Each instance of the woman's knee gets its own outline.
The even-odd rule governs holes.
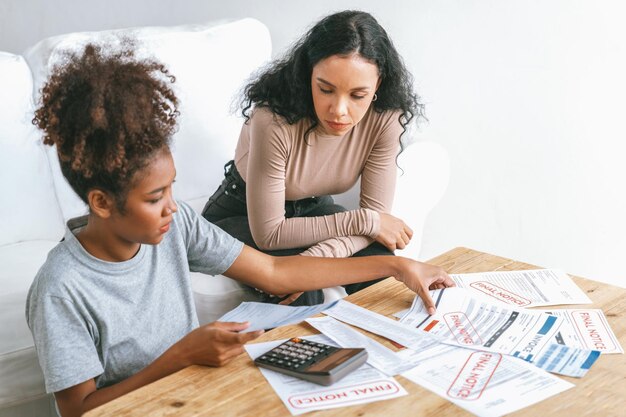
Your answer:
[[[250,230],[247,216],[234,216],[217,220],[212,223],[219,227],[230,235],[251,247],[258,249],[257,245],[255,243]]]
[[[338,204],[336,204],[332,201],[328,204],[320,204],[313,208],[302,217],[313,217],[329,215],[348,211],[346,208]]]
[[[395,256],[395,254],[386,247],[378,242],[373,242],[369,246],[354,254],[353,257],[376,256]]]

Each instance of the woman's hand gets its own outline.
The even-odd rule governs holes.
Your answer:
[[[222,322],[213,322],[200,327],[191,332],[178,342],[180,351],[179,354],[185,366],[194,364],[218,367],[226,364],[244,351],[243,345],[248,342],[255,339],[263,334],[263,330],[246,333],[238,333],[249,327],[250,323]]]
[[[62,416],[80,416],[85,412],[134,390],[173,373],[187,366],[195,364],[214,366],[222,366],[243,352],[243,344],[256,338],[262,334],[263,330],[246,333],[237,333],[249,327],[249,323],[215,322],[200,327],[189,333],[150,364],[135,374],[113,385],[97,389],[93,378],[53,394]]]
[[[385,213],[379,213],[380,219],[380,229],[379,233],[375,238],[375,240],[383,245],[393,252],[397,249],[404,249],[409,242],[413,235],[413,230],[400,219],[392,215]]]
[[[284,299],[277,304],[281,305],[289,305],[298,299],[303,293],[304,292],[298,292],[296,293],[290,294]],[[285,297],[285,295],[280,295],[277,297]]]
[[[430,316],[436,312],[435,305],[430,295],[429,290],[438,289],[455,286],[454,282],[445,271],[440,267],[416,261],[406,258],[400,258],[402,263],[401,272],[396,278],[417,294],[422,300]]]

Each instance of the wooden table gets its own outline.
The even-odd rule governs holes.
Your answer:
[[[290,416],[289,412],[248,356],[243,354],[225,367],[219,368],[192,366],[135,391],[91,411],[89,416]],[[515,413],[516,416],[608,416],[626,415],[626,361],[623,355],[602,355],[583,379],[563,377],[577,386],[556,396]],[[410,395],[394,399],[354,406],[308,413],[307,416],[464,416],[471,414],[400,376],[395,377]],[[585,305],[580,308],[601,308],[622,346],[626,346],[626,289],[574,276],[574,280],[592,299],[594,305]],[[536,266],[464,248],[456,248],[429,261],[444,268],[448,273],[484,272],[488,271],[534,269]],[[394,279],[390,278],[348,297],[349,301],[388,316],[409,306],[415,295]],[[267,341],[317,333],[312,327],[305,323],[275,329],[263,335],[257,341]],[[396,350],[386,339],[364,332],[389,347]]]

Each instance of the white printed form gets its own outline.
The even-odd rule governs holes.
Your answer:
[[[603,354],[623,354],[624,351],[617,338],[613,332],[602,310],[598,309],[556,309],[543,312],[562,318],[564,322],[559,331],[555,336],[555,342],[559,344],[578,348],[596,350]]]
[[[418,351],[441,342],[441,338],[427,333],[416,331],[415,327],[409,324],[405,324],[351,303],[344,300],[339,300],[333,307],[326,310],[323,313],[344,322],[384,337],[401,345]]]
[[[474,297],[466,290],[458,288],[450,288],[432,292],[437,308],[437,313],[431,317],[427,314],[420,299],[416,297],[409,311],[401,318],[402,322],[444,338],[445,343],[507,354],[532,362],[546,370],[568,376],[581,377],[587,372],[598,356],[598,352],[574,347],[562,349],[552,345],[564,323],[564,319],[541,311],[513,309],[500,303],[492,304]]]
[[[512,355],[530,361],[551,343],[563,321],[561,318],[536,311],[512,308],[501,303],[490,303],[472,296],[469,291],[455,287],[431,292],[438,311],[429,317],[419,296],[415,298],[410,310],[399,320],[403,323],[440,337],[447,343]]]
[[[428,359],[420,361],[412,370],[403,373],[402,376],[444,398],[464,409],[479,416],[489,417],[508,414],[546,399],[573,387],[574,385],[548,373],[520,359],[493,352],[478,351],[447,345],[438,345],[421,352],[419,356]],[[400,355],[415,355],[410,351],[402,351]]]
[[[392,377],[388,376],[366,363],[339,381],[330,386],[323,386],[263,368],[259,369],[293,416],[316,410],[329,409],[396,398],[407,394],[404,388]],[[249,344],[244,346],[250,356],[254,359],[285,341],[283,340],[263,343]],[[316,342],[336,346],[330,339],[321,335],[302,337]]]
[[[350,348],[356,347],[365,348],[368,353],[368,363],[388,375],[393,376],[403,372],[412,368],[415,364],[406,357],[402,357],[397,353],[381,344],[331,317],[318,317],[305,320],[323,334],[331,339],[341,347]]]
[[[560,270],[554,269],[538,269],[536,270],[508,271],[500,271],[480,273],[460,274],[450,274],[451,277],[459,288],[465,288],[482,297],[488,296],[493,300],[497,300],[518,307],[529,307],[568,304],[588,304],[592,302],[588,297],[574,282],[569,275]]]
[[[262,329],[268,329],[291,324],[295,324],[303,321],[307,318],[317,314],[337,303],[337,300],[329,303],[311,306],[299,306],[295,307],[283,305],[279,305],[255,302],[242,302],[239,306],[223,315],[218,321],[223,322],[241,322],[250,321],[250,326],[242,332],[249,332]]]
[[[595,362],[600,355],[600,351],[575,348],[554,343],[549,345],[547,349],[544,349],[541,353],[533,362],[534,365],[549,372],[580,378],[584,376]]]

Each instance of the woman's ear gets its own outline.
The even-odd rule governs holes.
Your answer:
[[[376,90],[378,90],[380,86],[382,79],[383,78],[379,76],[377,82],[376,86]]]
[[[101,190],[97,189],[93,189],[88,192],[87,198],[89,205],[91,213],[99,217],[104,219],[108,218],[112,215],[114,207],[115,202],[111,196],[107,193]]]

